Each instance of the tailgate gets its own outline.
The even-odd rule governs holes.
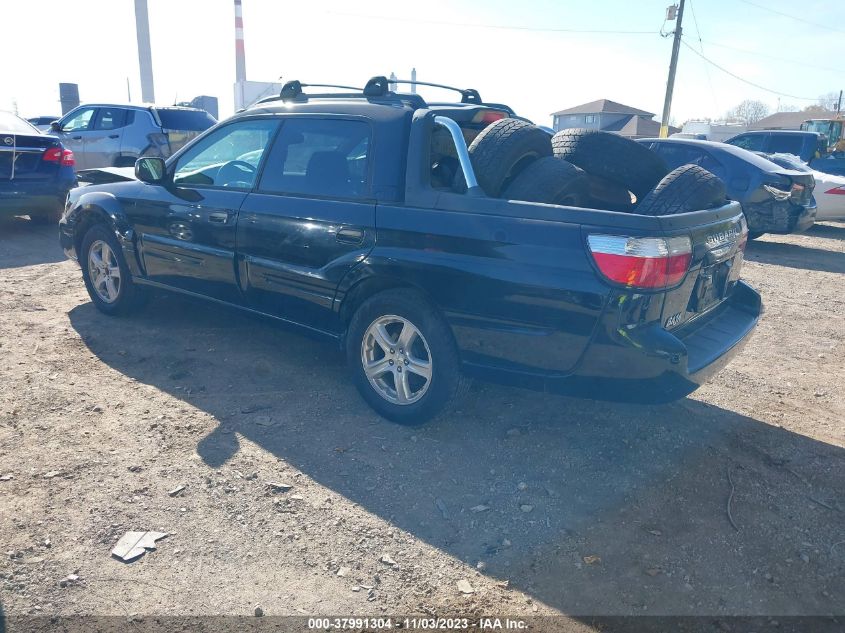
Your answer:
[[[747,236],[747,226],[738,204],[725,205],[732,208],[734,213],[713,213],[699,212],[673,217],[666,226],[668,235],[688,235],[692,243],[692,257],[688,274],[679,286],[666,292],[662,313],[662,324],[665,329],[670,330],[691,322],[717,307],[731,295],[739,279]],[[685,223],[683,216],[696,216],[686,227],[679,226]]]
[[[60,146],[58,140],[54,137],[43,135],[28,135],[0,134],[0,180],[32,181],[37,180],[47,180],[55,178],[59,168],[59,161],[42,161],[45,152],[48,148]]]

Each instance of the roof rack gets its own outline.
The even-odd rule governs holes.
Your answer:
[[[412,80],[390,79],[389,83],[394,84],[417,85],[439,88],[453,91],[461,94],[461,103],[466,103],[470,104],[483,105],[483,102],[478,91],[471,88],[459,88],[443,84]]]
[[[429,82],[397,79],[389,79],[384,76],[374,76],[369,79],[363,89],[358,87],[334,84],[304,83],[298,80],[292,80],[285,83],[279,94],[261,99],[257,103],[264,103],[281,100],[285,101],[297,99],[301,97],[316,97],[329,98],[362,96],[366,98],[379,97],[396,97],[406,100],[412,100],[422,107],[427,102],[418,95],[398,94],[391,90],[391,84],[415,85],[439,88],[461,93],[461,103],[469,105],[485,105],[476,89],[468,88],[459,88],[443,84]],[[302,91],[306,87],[333,88],[352,91],[352,93],[338,94],[339,93],[308,95]]]

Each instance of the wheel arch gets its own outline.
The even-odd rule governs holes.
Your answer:
[[[95,224],[104,224],[110,227],[115,234],[123,250],[127,262],[133,275],[139,272],[134,255],[134,233],[120,203],[113,194],[106,192],[91,192],[82,194],[74,205],[71,212],[74,222],[73,227],[73,241],[77,256],[81,258],[81,245],[87,231]]]
[[[340,346],[345,345],[348,328],[353,316],[360,306],[370,298],[385,291],[403,289],[415,292],[442,318],[448,329],[459,355],[460,351],[451,325],[431,293],[422,286],[390,274],[380,274],[376,273],[356,280],[344,293],[338,300],[339,304],[338,311],[341,327]]]

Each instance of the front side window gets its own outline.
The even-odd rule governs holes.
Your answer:
[[[269,155],[259,185],[259,190],[268,192],[351,198],[364,197],[367,191],[367,169],[370,145],[370,126],[366,122],[341,119],[292,118],[285,121]]]
[[[238,121],[217,129],[187,150],[178,160],[174,173],[174,184],[184,186],[196,186],[223,187],[237,189],[252,189],[261,159],[271,140],[278,125],[276,120],[261,119]]]
[[[82,110],[81,110],[65,121],[62,126],[62,131],[67,132],[81,131],[89,129],[92,121],[95,110],[94,108],[87,108]]]

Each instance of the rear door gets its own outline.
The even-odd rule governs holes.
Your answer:
[[[122,137],[126,122],[126,110],[118,107],[99,107],[95,115],[91,129],[85,133],[84,148],[88,168],[114,166],[119,164]]]
[[[170,179],[167,185],[144,185],[129,212],[140,242],[140,248],[147,277],[152,281],[234,303],[240,303],[241,295],[236,282],[234,256],[236,229],[239,209],[249,190],[253,187],[263,155],[275,133],[279,123],[273,118],[254,118],[236,120],[215,130],[180,156],[174,165],[169,165]]]
[[[371,125],[366,119],[330,117],[290,117],[285,120],[265,163],[257,190],[249,194],[242,205],[238,223],[237,240],[241,284],[251,307],[323,330],[334,329],[332,304],[338,284],[346,273],[366,256],[375,243],[375,204],[370,192]]]
[[[75,156],[75,164],[77,171],[97,166],[89,161],[86,155],[86,143],[88,136],[92,133],[97,107],[84,107],[73,111],[60,121],[60,131],[56,133],[65,147],[73,151]]]

